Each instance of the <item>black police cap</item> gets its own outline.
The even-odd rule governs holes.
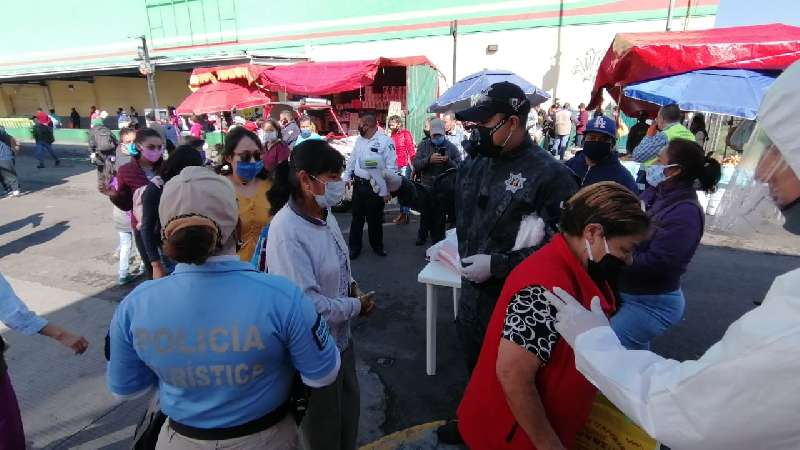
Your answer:
[[[507,81],[503,81],[491,85],[481,93],[471,98],[471,107],[456,113],[456,118],[461,121],[480,123],[485,121],[497,113],[520,116],[525,115],[530,111],[530,103],[521,88],[515,84]]]

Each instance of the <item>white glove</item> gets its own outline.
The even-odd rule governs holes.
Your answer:
[[[481,283],[487,280],[491,277],[491,255],[481,254],[477,254],[461,259],[462,266],[461,273],[467,279],[475,283]]]
[[[559,287],[555,287],[552,294],[549,290],[544,292],[545,297],[557,310],[555,328],[558,333],[573,347],[578,336],[590,330],[598,327],[609,326],[609,321],[602,309],[600,299],[596,296],[591,299],[591,310],[587,310],[584,306],[568,293]]]
[[[90,155],[90,162],[95,165],[99,164],[98,163],[98,158],[96,152],[92,152]]]

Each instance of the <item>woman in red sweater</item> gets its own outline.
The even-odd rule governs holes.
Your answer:
[[[131,211],[134,206],[134,195],[137,189],[146,186],[159,170],[163,160],[164,144],[160,135],[157,131],[149,128],[144,128],[137,130],[132,149],[128,150],[132,157],[131,161],[119,167],[116,176],[109,193],[110,200],[122,211]],[[148,279],[152,279],[152,267],[147,255],[138,226],[137,219],[131,213],[131,228],[133,232],[136,246],[144,264]]]
[[[614,311],[615,301],[611,286],[622,267],[631,263],[635,245],[646,237],[650,223],[636,196],[623,186],[613,182],[601,182],[582,189],[564,205],[559,226],[560,232],[547,244],[516,267],[508,277],[490,320],[480,356],[458,410],[459,432],[471,450],[543,450],[572,448],[577,434],[588,417],[596,390],[576,369],[572,350],[559,336],[554,328],[556,311],[547,297],[555,286],[563,288],[588,308],[603,310],[608,315]]]
[[[389,118],[388,125],[396,151],[397,161],[397,166],[401,174],[407,178],[411,177],[412,168],[411,164],[416,154],[415,148],[414,139],[410,132],[404,128],[400,117],[395,115]],[[401,213],[393,222],[397,224],[409,224],[410,208],[401,206]]]

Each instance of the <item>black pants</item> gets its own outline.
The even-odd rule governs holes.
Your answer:
[[[477,363],[489,321],[494,310],[496,302],[502,290],[503,283],[492,281],[476,286],[463,279],[461,296],[456,323],[457,334],[464,353],[465,361],[468,371],[471,373]]]
[[[445,226],[446,220],[445,213],[439,205],[437,200],[430,187],[424,201],[424,207],[421,212],[420,223],[418,234],[419,238],[424,240],[430,235],[432,243],[435,243],[445,238]]]
[[[15,161],[13,160],[0,160],[0,181],[5,189],[8,193],[19,190],[18,178],[15,167]]]
[[[135,229],[133,232],[135,244],[137,248],[139,254],[144,265],[145,272],[148,280],[153,280],[153,274],[151,262],[147,255],[146,248],[142,239],[141,231]]]
[[[369,242],[374,251],[383,251],[383,213],[385,204],[383,199],[373,191],[370,183],[362,181],[356,181],[354,184],[352,200],[352,218],[349,239],[349,246],[351,251],[360,252],[362,248],[362,241],[363,227],[366,220],[368,227]]]

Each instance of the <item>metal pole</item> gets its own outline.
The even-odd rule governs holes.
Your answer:
[[[453,52],[452,75],[452,84],[454,85],[457,81],[457,73],[456,69],[457,65],[457,49],[458,27],[458,20],[451,21],[451,26],[450,31],[453,38]]]
[[[674,6],[675,0],[669,0],[668,7],[667,18],[666,27],[666,31],[671,31],[672,13]]]
[[[146,77],[149,97],[154,116],[157,120],[159,118],[158,111],[158,103],[154,78],[154,69],[150,62],[149,53],[146,38],[143,34],[140,38],[142,42],[143,61],[145,66]]]

